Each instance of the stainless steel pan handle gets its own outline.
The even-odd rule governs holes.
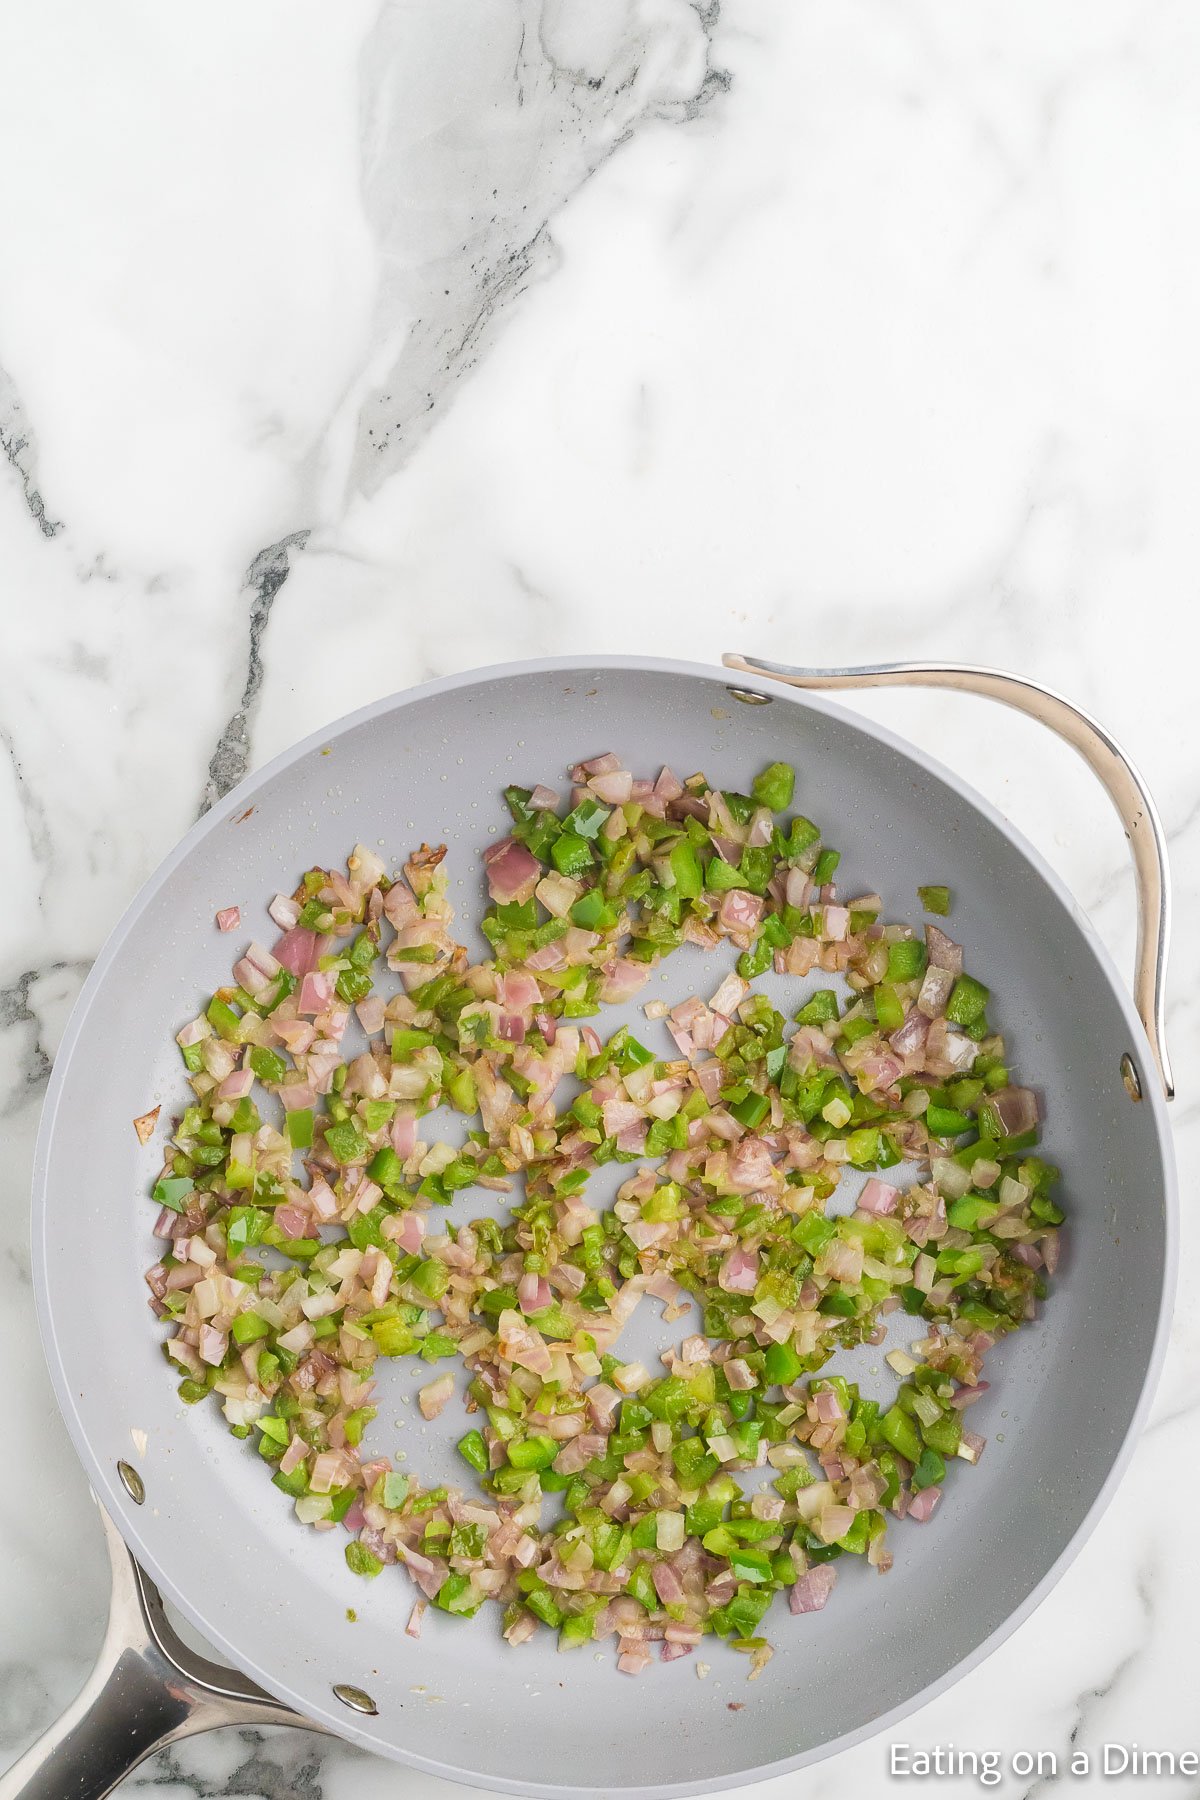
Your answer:
[[[112,1523],[100,1509],[113,1573],[108,1628],[96,1665],[79,1696],[59,1719],[0,1780],[0,1800],[104,1800],[148,1755],[176,1741],[219,1726],[281,1724],[323,1730],[273,1698],[240,1674],[209,1662],[184,1645],[167,1620],[159,1594],[128,1551]]]
[[[799,688],[818,689],[907,686],[951,689],[983,696],[1028,714],[1068,743],[1085,760],[1103,784],[1115,806],[1131,847],[1137,891],[1138,925],[1133,995],[1168,1101],[1175,1096],[1165,1032],[1165,984],[1170,924],[1170,880],[1166,838],[1154,801],[1137,768],[1108,733],[1096,720],[1059,694],[1029,679],[980,666],[945,662],[876,664],[852,668],[801,668],[733,653],[723,656],[724,666],[754,676],[766,676]]]

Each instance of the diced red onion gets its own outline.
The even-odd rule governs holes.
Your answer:
[[[757,1252],[738,1248],[728,1253],[721,1263],[718,1279],[719,1285],[725,1291],[735,1293],[754,1293],[759,1275],[759,1260]]]
[[[299,1014],[317,1015],[325,1012],[333,1000],[335,991],[333,974],[327,971],[304,973],[297,1000],[297,1010]]]
[[[763,898],[737,888],[724,892],[718,916],[720,924],[729,931],[746,933],[752,931],[761,919],[765,904]]]
[[[386,1008],[386,998],[382,995],[373,993],[356,1003],[355,1012],[362,1030],[369,1036],[375,1036],[384,1029]]]
[[[660,1600],[665,1605],[676,1604],[684,1598],[684,1589],[679,1574],[670,1562],[658,1561],[652,1565],[651,1571],[652,1579]]]
[[[284,932],[291,930],[297,923],[300,911],[300,905],[289,896],[280,893],[275,895],[268,908],[268,913],[274,923]]]
[[[858,1207],[860,1211],[877,1216],[882,1216],[894,1213],[898,1204],[899,1190],[895,1187],[872,1176],[865,1184],[858,1200]]]
[[[946,970],[957,977],[963,973],[963,952],[961,946],[955,943],[938,927],[931,923],[927,923],[925,929],[926,942],[929,962],[932,966]]]
[[[271,984],[267,977],[247,958],[243,958],[234,963],[232,971],[234,979],[245,991],[253,996],[257,996],[265,992]]]
[[[812,1405],[820,1422],[828,1424],[839,1422],[846,1416],[836,1392],[830,1388],[821,1388],[813,1396]]]
[[[617,806],[625,804],[632,798],[633,778],[629,771],[618,769],[608,773],[595,775],[588,781],[588,786],[597,797],[609,805]]]
[[[956,1391],[951,1400],[951,1405],[961,1411],[978,1401],[988,1390],[990,1384],[985,1381],[981,1381],[970,1387],[961,1387]]]
[[[804,869],[793,867],[787,870],[785,893],[786,904],[801,910],[809,905],[812,892],[812,883],[810,875]]]
[[[643,1116],[640,1108],[627,1099],[615,1095],[603,1102],[602,1109],[603,1124],[606,1135],[614,1136],[626,1127],[641,1120]]]
[[[522,903],[530,898],[542,874],[541,866],[526,847],[510,837],[489,848],[484,854],[489,892],[492,900],[499,904]]]
[[[670,1234],[671,1228],[669,1224],[662,1222],[651,1222],[635,1219],[626,1224],[625,1233],[639,1250],[649,1249],[663,1243]]]
[[[957,978],[949,971],[931,963],[926,969],[917,998],[917,1010],[927,1018],[932,1019],[943,1015],[952,989]]]
[[[276,1209],[274,1219],[286,1238],[303,1238],[307,1233],[310,1223],[310,1214],[306,1208],[294,1203],[290,1203]]]
[[[746,842],[748,846],[760,848],[770,845],[774,828],[774,816],[768,807],[757,807],[752,815],[747,833]]]
[[[567,957],[563,945],[565,940],[555,939],[534,951],[526,958],[526,968],[538,971],[550,971],[560,969],[567,966]]]
[[[728,1018],[732,1017],[741,1003],[750,991],[749,984],[739,975],[732,973],[725,977],[707,1004],[711,1010]],[[684,1004],[703,1010],[703,1003],[694,1000]],[[672,1016],[679,1017],[683,1009],[675,1008]]]
[[[634,998],[648,982],[653,968],[649,963],[619,957],[604,965],[600,997],[601,1001],[608,1004],[621,1004]]]
[[[831,1564],[823,1563],[808,1569],[789,1591],[789,1606],[792,1614],[803,1614],[822,1610],[827,1602],[836,1580],[836,1570]]]
[[[907,1059],[920,1051],[925,1044],[929,1033],[929,1022],[922,1013],[914,1009],[908,1013],[903,1024],[890,1037],[888,1041],[897,1054]]]
[[[397,1155],[402,1161],[406,1161],[414,1152],[417,1140],[417,1119],[412,1115],[399,1110],[393,1118],[390,1134],[391,1144]]]
[[[553,1298],[549,1283],[544,1276],[532,1273],[524,1273],[518,1283],[518,1303],[522,1312],[527,1315],[535,1313],[550,1305]]]
[[[822,910],[822,923],[821,936],[826,940],[833,942],[842,942],[848,934],[850,914],[847,908],[837,905],[825,905]]]
[[[403,881],[396,880],[383,897],[383,911],[386,918],[398,931],[411,922],[418,915],[417,903],[411,888]]]
[[[536,980],[527,974],[517,971],[510,971],[499,977],[496,984],[498,1002],[504,1012],[527,1014],[542,1003],[542,992]]]
[[[696,1070],[696,1078],[698,1086],[710,1103],[715,1103],[724,1080],[724,1067],[717,1059],[699,1064]]]
[[[252,1069],[241,1069],[235,1071],[219,1083],[215,1091],[216,1098],[223,1100],[238,1100],[249,1095],[254,1085],[255,1077]]]
[[[286,1475],[290,1474],[305,1461],[308,1453],[308,1445],[300,1436],[293,1436],[286,1450],[280,1460],[280,1471]]]
[[[317,955],[317,934],[307,928],[296,926],[286,932],[275,945],[273,954],[281,965],[298,978],[303,976],[314,966]]]
[[[1009,1087],[988,1095],[987,1105],[995,1115],[1005,1135],[1013,1136],[1022,1135],[1036,1128],[1040,1119],[1038,1098],[1032,1089],[1020,1087]]]
[[[245,954],[245,959],[265,977],[272,979],[280,973],[281,965],[271,952],[256,941],[251,943]]]
[[[771,1185],[774,1177],[774,1168],[769,1151],[760,1139],[752,1136],[743,1138],[732,1153],[729,1174],[730,1189],[736,1193],[750,1193]],[[708,1122],[712,1125],[712,1114]]]

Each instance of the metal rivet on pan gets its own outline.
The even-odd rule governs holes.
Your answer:
[[[1120,1062],[1120,1071],[1125,1088],[1132,1100],[1138,1103],[1142,1098],[1142,1088],[1139,1074],[1136,1066],[1130,1054],[1127,1052],[1122,1055]]]
[[[347,1684],[335,1684],[332,1690],[336,1697],[347,1707],[360,1713],[373,1716],[377,1716],[378,1708],[370,1695],[355,1686]]]
[[[751,690],[747,690],[739,687],[727,686],[727,691],[731,696],[745,704],[753,706],[759,706],[772,703],[774,696],[762,694]]]
[[[117,1469],[121,1481],[131,1499],[138,1505],[143,1504],[145,1499],[145,1487],[140,1474],[128,1462],[118,1460]]]

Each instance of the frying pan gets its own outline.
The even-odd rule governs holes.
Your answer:
[[[1162,1352],[1174,1282],[1176,1197],[1164,1099],[1171,1090],[1161,1020],[1168,898],[1161,829],[1141,780],[1102,729],[1063,700],[1014,677],[952,665],[808,672],[726,658],[737,674],[677,662],[606,657],[517,664],[442,680],[370,706],[276,759],[196,824],[139,895],[105,946],[75,1008],[49,1087],[36,1157],[33,1208],[35,1278],[44,1346],[62,1412],[106,1519],[115,1575],[110,1627],[96,1671],[66,1717],[0,1781],[0,1800],[97,1800],[156,1747],[219,1724],[303,1723],[435,1774],[521,1794],[685,1795],[784,1772],[850,1745],[933,1695],[982,1658],[1047,1592],[1111,1495],[1147,1405]],[[775,1658],[752,1685],[745,1660],[716,1642],[707,1681],[686,1658],[633,1681],[615,1675],[610,1650],[558,1654],[549,1633],[514,1652],[489,1627],[431,1614],[419,1642],[406,1637],[407,1584],[357,1581],[345,1568],[341,1535],[300,1529],[249,1449],[232,1442],[214,1409],[181,1406],[147,1304],[142,1272],[154,1255],[144,1194],[159,1152],[140,1147],[129,1122],[161,1101],[164,1129],[184,1087],[171,1034],[227,972],[230,944],[212,928],[216,908],[240,903],[250,930],[265,930],[264,899],[314,862],[339,863],[358,838],[399,859],[422,840],[448,842],[460,916],[479,912],[479,858],[506,782],[560,779],[568,763],[614,746],[636,770],[667,762],[742,789],[769,760],[798,766],[798,804],[830,827],[847,893],[878,887],[899,913],[927,880],[948,882],[970,967],[991,987],[1022,1077],[1046,1094],[1048,1154],[1065,1168],[1069,1248],[1043,1317],[997,1347],[973,1422],[991,1441],[978,1469],[961,1471],[933,1523],[896,1527],[896,1565],[883,1581],[853,1558],[825,1612],[770,1618]],[[1034,850],[963,781],[885,731],[801,690],[876,682],[970,689],[1035,714],[1085,755],[1117,803],[1134,851],[1141,916],[1135,1008],[1086,921]],[[448,1407],[445,1430],[409,1428],[409,1447],[426,1480],[450,1473],[459,1421]],[[381,1378],[380,1448],[415,1383],[394,1363]],[[711,975],[694,952],[667,965],[662,992],[682,999]],[[165,1598],[230,1662],[224,1669],[195,1656],[167,1621]]]

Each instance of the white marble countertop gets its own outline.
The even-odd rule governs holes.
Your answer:
[[[712,660],[731,647],[813,663],[941,654],[1011,666],[1059,686],[1103,719],[1140,761],[1161,803],[1183,900],[1170,989],[1184,1219],[1182,1298],[1154,1418],[1110,1511],[1056,1591],[988,1662],[890,1736],[762,1791],[871,1800],[890,1793],[888,1741],[1000,1748],[1198,1747],[1194,1681],[1200,1542],[1191,1523],[1200,1351],[1191,1184],[1200,1147],[1200,964],[1189,908],[1200,870],[1193,646],[1200,547],[1200,257],[1194,225],[1200,164],[1200,18],[1186,5],[845,0],[275,0],[174,10],[135,0],[0,5],[0,450],[0,823],[6,904],[0,942],[0,1348],[9,1375],[9,1477],[0,1488],[0,1763],[48,1724],[82,1680],[101,1633],[106,1585],[97,1524],[39,1364],[27,1249],[29,1163],[44,1080],[70,1004],[102,937],[206,800],[302,733],[371,698],[435,674],[532,653],[644,649]],[[1124,966],[1130,961],[1133,898],[1121,833],[1086,773],[1024,721],[963,700],[891,696],[862,703],[965,772],[1046,850]],[[223,1733],[146,1764],[123,1793],[347,1800],[451,1789],[301,1733]],[[1161,1779],[1125,1777],[1125,1793],[1164,1792]]]

